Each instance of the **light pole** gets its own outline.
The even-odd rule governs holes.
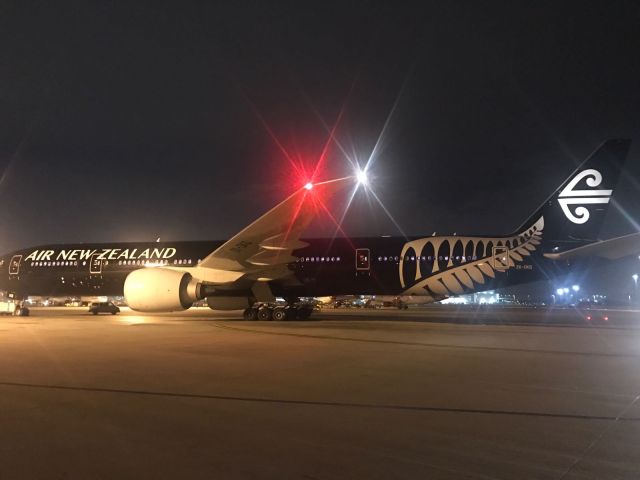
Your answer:
[[[638,279],[639,278],[638,274],[634,274],[633,273],[632,278],[634,281],[634,303],[637,303],[637,297]]]

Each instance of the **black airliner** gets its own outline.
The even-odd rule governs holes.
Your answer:
[[[302,239],[301,235],[317,211],[317,196],[324,198],[353,183],[352,177],[306,185],[229,240],[147,243],[44,245],[14,252],[0,258],[0,288],[22,299],[28,295],[61,296],[99,295],[114,296],[123,294],[132,309],[145,312],[177,311],[187,309],[196,301],[205,299],[211,308],[225,310],[244,309],[245,319],[268,319],[307,318],[312,310],[300,302],[301,297],[355,294],[422,296],[426,303],[449,297],[565,275],[580,258],[602,257],[611,259],[639,253],[640,234],[636,233],[604,241],[598,240],[600,228],[629,149],[630,139],[613,139],[605,142],[576,169],[562,184],[519,228],[509,235],[461,235],[413,237],[319,238]],[[284,298],[287,306],[275,306],[276,297]]]

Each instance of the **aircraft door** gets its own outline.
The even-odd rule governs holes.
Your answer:
[[[90,261],[90,274],[94,275],[98,275],[102,273],[102,260],[98,258],[98,254],[95,254],[91,256]]]
[[[502,271],[509,269],[509,251],[508,247],[499,245],[494,247],[494,252],[493,263],[494,269]]]
[[[366,248],[358,248],[355,252],[355,259],[356,275],[370,275],[370,265],[371,261],[370,256],[370,249]]]
[[[11,260],[9,266],[9,275],[17,275],[19,274],[21,259],[22,259],[22,255],[14,255]]]

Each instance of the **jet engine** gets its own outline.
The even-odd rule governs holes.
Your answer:
[[[192,306],[195,301],[204,298],[201,294],[202,285],[188,273],[160,268],[144,268],[133,271],[126,277],[124,285],[124,295],[128,305],[134,310],[146,312],[167,312],[184,310]]]

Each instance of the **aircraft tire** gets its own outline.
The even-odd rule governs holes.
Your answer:
[[[271,309],[267,307],[262,307],[258,309],[257,316],[258,320],[265,321],[272,320],[272,309]]]
[[[273,309],[272,314],[272,319],[275,321],[281,321],[286,320],[287,316],[287,314],[286,310],[282,307],[278,307]]]
[[[248,321],[252,321],[257,319],[257,315],[258,313],[256,309],[252,308],[248,308],[244,310],[243,315],[243,319]]]

